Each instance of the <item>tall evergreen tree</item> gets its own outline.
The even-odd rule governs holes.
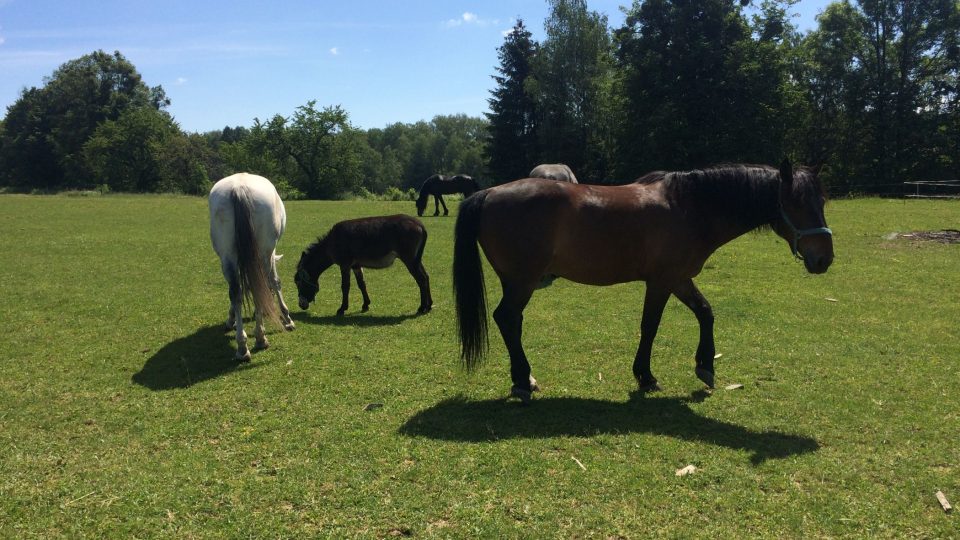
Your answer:
[[[496,183],[525,177],[537,162],[537,118],[536,103],[528,88],[532,74],[532,63],[537,54],[538,44],[533,40],[521,18],[507,35],[498,52],[500,63],[496,75],[492,76],[497,86],[491,91],[492,97],[488,99],[491,112],[487,113],[489,138],[486,150],[489,160],[490,172]]]

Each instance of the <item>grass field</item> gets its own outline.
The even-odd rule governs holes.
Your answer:
[[[296,332],[270,331],[271,347],[240,368],[233,363],[234,342],[220,329],[227,312],[227,288],[209,243],[205,199],[152,196],[54,197],[4,196],[0,198],[0,314],[0,538],[98,537],[521,537],[525,538],[762,537],[960,537],[960,515],[943,513],[934,495],[938,489],[960,504],[960,333],[960,246],[883,239],[891,231],[958,228],[958,202],[846,200],[827,205],[838,258],[825,276],[809,276],[772,233],[749,234],[717,252],[697,281],[716,313],[718,389],[709,396],[692,372],[697,322],[681,303],[670,300],[654,349],[653,368],[664,390],[641,398],[630,370],[637,343],[643,284],[596,288],[561,281],[536,294],[526,312],[524,339],[535,375],[545,389],[528,408],[503,400],[510,386],[505,351],[496,332],[485,367],[470,376],[459,370],[450,279],[453,218],[423,218],[430,232],[424,262],[432,278],[434,312],[416,318],[417,288],[402,266],[366,273],[372,310],[362,315],[356,288],[346,318],[332,317],[340,301],[336,272],[323,274],[317,304],[295,314]],[[413,202],[290,202],[288,231],[279,248],[287,302],[296,305],[292,271],[304,246],[341,218],[413,211]],[[500,294],[492,272],[488,274],[488,298],[494,306]],[[699,471],[679,478],[674,471],[692,463]]]

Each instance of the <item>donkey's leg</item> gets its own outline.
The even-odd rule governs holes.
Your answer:
[[[448,216],[448,209],[442,196],[443,195],[438,195],[439,203],[443,206],[443,210],[444,216]]]
[[[674,288],[673,292],[695,315],[699,323],[700,329],[699,343],[696,353],[696,366],[695,370],[696,376],[710,388],[714,388],[714,363],[715,347],[713,330],[714,322],[714,317],[711,306],[694,284],[692,280],[688,280]]]
[[[276,266],[277,258],[271,254],[271,287],[276,295],[277,301],[281,311],[281,318],[285,329],[291,331],[295,329],[295,325],[293,321],[288,307],[285,303],[282,294],[281,281]]]
[[[638,382],[640,392],[658,390],[657,380],[653,375],[650,368],[652,345],[657,332],[665,305],[671,293],[664,287],[648,282],[646,288],[641,325],[641,336],[633,367],[633,372]]]
[[[237,361],[244,362],[250,361],[251,356],[246,344],[247,342],[247,336],[243,328],[243,319],[242,315],[243,301],[239,275],[234,265],[225,261],[222,265],[222,271],[228,283],[231,307],[227,324],[231,325],[236,334],[237,350],[235,358]]]
[[[362,312],[367,312],[370,304],[370,299],[367,292],[363,271],[361,265],[355,265],[352,269],[356,279],[357,285],[362,295],[363,299]]]
[[[337,316],[343,316],[348,306],[348,302],[350,283],[350,266],[345,264],[340,264],[342,301],[340,306],[337,312]]]
[[[408,260],[404,257],[403,261],[406,267],[415,280],[418,286],[420,294],[420,304],[416,313],[421,314],[429,312],[432,308],[432,298],[429,281],[429,276],[421,261]]]
[[[502,281],[503,293],[503,298],[493,313],[493,317],[499,328],[510,357],[512,386],[511,391],[511,396],[518,397],[525,403],[529,402],[533,391],[539,390],[536,380],[531,376],[531,369],[524,352],[521,340],[522,334],[523,310],[531,298],[534,286],[514,286]]]

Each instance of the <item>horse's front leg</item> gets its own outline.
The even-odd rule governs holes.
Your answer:
[[[363,298],[362,312],[367,312],[370,304],[370,299],[367,292],[363,271],[361,265],[355,265],[353,268],[353,272],[359,289]]]
[[[442,196],[443,195],[438,195],[438,199],[440,203],[443,207],[443,212],[444,216],[448,216],[448,209]]]
[[[262,311],[259,309],[255,309],[254,315],[255,323],[255,350],[261,350],[269,348],[269,342],[266,336],[264,327]]]
[[[291,331],[295,329],[295,324],[291,316],[289,308],[285,303],[282,295],[281,282],[277,271],[276,264],[278,257],[271,256],[271,285],[274,292],[281,311],[281,318],[285,329]]]
[[[522,346],[521,338],[522,334],[523,311],[533,293],[533,287],[517,287],[503,283],[503,298],[493,313],[493,317],[499,328],[510,357],[512,386],[511,391],[511,396],[520,398],[523,403],[529,403],[533,391],[540,390],[537,381],[531,376],[531,369]]]
[[[700,334],[698,347],[696,353],[696,366],[695,370],[696,376],[710,388],[714,388],[714,366],[715,346],[713,330],[714,324],[714,317],[711,306],[698,289],[691,279],[676,287],[673,292],[695,315],[700,327]]]
[[[439,208],[442,198],[439,194],[435,194],[434,196],[435,204],[435,210],[434,217],[439,216]]]
[[[671,292],[666,288],[653,283],[647,283],[646,288],[641,325],[641,336],[633,367],[633,371],[641,392],[659,390],[657,379],[653,376],[650,366],[651,361],[652,347],[662,316],[663,311]]]
[[[350,283],[350,266],[346,264],[340,264],[342,301],[341,305],[337,312],[337,316],[343,316],[348,307],[348,302]]]

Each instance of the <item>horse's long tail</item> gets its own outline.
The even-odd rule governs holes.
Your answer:
[[[256,310],[260,313],[263,318],[280,326],[281,322],[278,308],[274,302],[270,285],[260,252],[253,221],[253,205],[248,188],[240,187],[232,192],[231,197],[234,213],[234,221],[238,272],[245,303],[252,301]]]
[[[468,371],[474,369],[481,361],[488,347],[487,313],[483,270],[478,245],[481,210],[488,191],[480,191],[461,202],[455,228],[455,235],[453,269],[453,282],[455,298],[458,331],[461,344],[461,359]]]

